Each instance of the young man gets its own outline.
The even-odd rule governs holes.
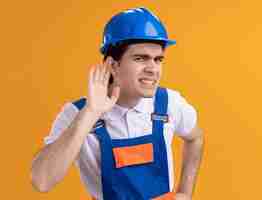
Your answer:
[[[176,42],[168,39],[165,28],[156,16],[144,8],[137,8],[122,12],[114,16],[107,24],[104,31],[104,38],[101,50],[104,56],[104,62],[91,68],[89,78],[88,92],[86,97],[66,104],[55,120],[50,135],[45,140],[46,145],[34,159],[32,167],[32,183],[40,192],[47,192],[63,179],[73,161],[79,169],[82,181],[95,199],[114,200],[138,200],[161,199],[191,200],[202,154],[203,138],[202,132],[197,124],[197,114],[195,110],[177,91],[159,87],[159,82],[162,70],[162,63],[166,47]],[[172,150],[172,140],[174,136],[174,132],[184,140],[183,162],[181,180],[176,191],[174,191],[174,181]]]

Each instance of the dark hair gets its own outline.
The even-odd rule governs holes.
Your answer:
[[[165,41],[155,40],[137,39],[129,39],[131,40],[127,40],[121,41],[119,42],[114,45],[110,45],[104,55],[103,61],[104,60],[105,61],[108,56],[111,56],[115,61],[119,61],[122,57],[126,51],[128,49],[129,45],[143,43],[153,43],[161,45],[162,49],[164,50],[166,47],[166,43]],[[113,82],[113,76],[111,75],[110,77],[109,84],[112,84]]]

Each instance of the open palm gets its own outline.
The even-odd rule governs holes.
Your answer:
[[[91,68],[89,75],[89,81],[88,88],[87,101],[90,109],[101,114],[108,111],[114,106],[116,102],[119,97],[120,92],[120,88],[118,87],[114,87],[110,96],[109,98],[108,93],[108,86],[110,75],[111,64],[110,63],[110,59],[108,58],[103,64],[99,64]]]

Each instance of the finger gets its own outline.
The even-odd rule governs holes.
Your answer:
[[[99,81],[100,71],[100,67],[98,63],[95,67],[94,76],[93,80],[95,81],[93,82],[98,82]]]
[[[104,85],[108,85],[111,73],[109,72],[111,71],[107,71],[104,77],[103,82]]]
[[[99,72],[97,77],[97,81],[99,81],[101,83],[102,82],[104,78],[103,71],[103,64],[99,63],[101,64],[98,64],[98,70]]]
[[[110,77],[111,65],[110,63],[112,59],[110,58],[112,57],[107,57],[107,58],[103,64],[103,70],[102,72],[104,76],[103,79],[103,84],[108,85],[109,79]]]
[[[93,82],[94,80],[94,67],[92,66],[89,72],[89,83]]]
[[[106,71],[111,71],[113,62],[113,60],[111,56],[109,56],[106,60]]]
[[[103,81],[106,74],[107,68],[107,60],[101,64],[101,78],[100,76],[101,80],[102,81]]]

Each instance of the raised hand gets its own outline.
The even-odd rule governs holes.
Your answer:
[[[112,95],[108,96],[108,84],[110,76],[112,58],[110,57],[109,56],[103,64],[98,64],[92,67],[89,74],[88,94],[87,95],[87,107],[94,112],[99,114],[103,114],[105,112],[109,111],[115,104],[116,103],[120,93],[120,88],[119,86],[115,86],[112,91]]]

